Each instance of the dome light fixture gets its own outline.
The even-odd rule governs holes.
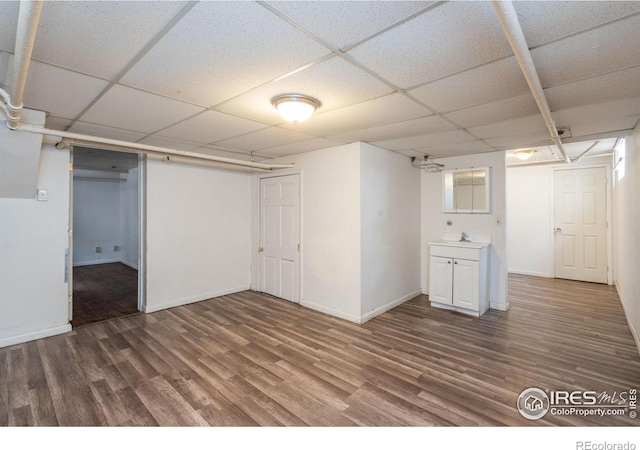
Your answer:
[[[285,121],[297,123],[305,121],[313,114],[320,105],[319,101],[311,97],[300,94],[285,94],[274,97],[271,102],[278,111]]]
[[[524,150],[520,150],[514,153],[517,158],[523,161],[530,159],[537,151],[538,150],[532,149],[528,149]]]

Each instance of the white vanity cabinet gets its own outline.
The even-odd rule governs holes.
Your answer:
[[[489,244],[485,243],[450,242],[430,243],[431,254],[430,259],[429,298],[431,306],[454,310],[464,313],[479,316],[486,312],[489,306],[488,295],[489,290],[488,275]]]

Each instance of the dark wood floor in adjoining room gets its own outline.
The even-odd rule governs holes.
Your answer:
[[[608,286],[512,275],[510,279],[510,312],[490,311],[478,319],[429,307],[428,297],[422,295],[360,326],[277,299],[249,291],[149,314],[141,314],[87,326],[64,335],[0,349],[0,425],[140,425],[291,426],[556,425],[637,425],[636,421],[626,417],[547,416],[539,421],[525,420],[516,409],[516,399],[524,388],[618,391],[640,386],[640,360],[614,288]]]
[[[73,267],[73,314],[72,327],[76,327],[138,313],[138,271],[122,263],[108,263],[94,265]]]

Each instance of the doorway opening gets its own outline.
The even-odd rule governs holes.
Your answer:
[[[72,229],[70,235],[70,258],[72,262],[69,275],[70,295],[69,318],[73,328],[138,313],[142,305],[141,284],[143,271],[141,253],[142,230],[141,223],[141,184],[143,165],[141,156],[137,154],[78,147],[73,148],[71,217]]]

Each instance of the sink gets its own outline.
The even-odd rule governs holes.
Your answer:
[[[479,242],[457,241],[443,241],[439,242],[431,242],[430,245],[437,245],[455,247],[480,248],[488,247],[490,244],[485,242]]]

